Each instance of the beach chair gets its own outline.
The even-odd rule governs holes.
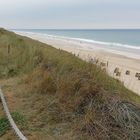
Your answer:
[[[136,77],[140,77],[140,73],[136,73],[135,76]]]
[[[119,76],[121,76],[121,72],[117,72],[116,75],[117,76],[121,77]]]
[[[130,75],[130,71],[128,69],[126,72],[126,75]]]
[[[118,73],[119,72],[119,68],[116,67],[114,71],[114,73]]]
[[[101,67],[105,67],[106,65],[106,63],[102,62],[100,64]]]

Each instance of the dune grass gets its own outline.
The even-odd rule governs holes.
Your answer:
[[[25,128],[27,126],[27,122],[25,118],[25,117],[17,112],[13,112],[12,115],[12,117],[15,121],[20,127],[21,128]],[[4,135],[5,133],[6,135],[6,130],[7,132],[10,128],[10,125],[8,119],[4,117],[0,117],[0,137]]]
[[[41,131],[50,135],[55,139],[82,140],[91,139],[100,140],[104,140],[108,139],[113,140],[117,140],[140,139],[140,97],[124,87],[122,83],[114,79],[109,76],[97,66],[90,62],[86,62],[67,52],[53,48],[53,47],[25,37],[22,37],[6,30],[0,28],[0,77],[1,79],[17,76],[21,76],[26,75],[23,81],[26,85],[27,101],[29,100],[27,105],[30,109],[30,115],[29,115],[31,126],[29,125],[32,130]],[[32,119],[36,116],[36,121],[32,123]]]

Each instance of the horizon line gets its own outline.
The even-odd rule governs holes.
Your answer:
[[[6,29],[13,30],[140,30],[140,28],[8,28]]]

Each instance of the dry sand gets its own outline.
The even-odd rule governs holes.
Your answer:
[[[140,80],[137,80],[139,79],[135,77],[136,72],[140,73],[140,59],[135,59],[131,58],[121,55],[106,51],[105,49],[99,49],[98,45],[94,45],[94,47],[95,49],[90,49],[91,46],[92,44],[75,40],[59,38],[59,37],[48,36],[44,36],[40,34],[34,34],[22,32],[15,32],[21,35],[31,37],[29,38],[35,39],[53,46],[53,47],[62,49],[63,50],[73,53],[77,55],[82,59],[86,60],[87,61],[92,58],[93,59],[99,59],[100,62],[107,63],[108,61],[108,68],[106,65],[106,67],[108,74],[117,79],[118,79],[123,82],[126,87],[131,90],[140,95]],[[121,72],[121,76],[116,76],[114,73],[114,71],[116,67],[118,67],[120,72]],[[126,75],[126,70],[128,70],[130,71],[130,75]],[[88,48],[89,48],[89,49],[85,49]],[[91,47],[93,48],[93,46]]]

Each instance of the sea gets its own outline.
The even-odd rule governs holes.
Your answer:
[[[81,41],[83,41],[89,43],[98,44],[104,46],[104,49],[114,52],[122,54],[126,54],[130,56],[131,57],[140,59],[140,29],[14,29],[11,31],[20,32],[25,32],[37,34],[41,35],[49,35],[57,37],[69,38],[74,39]]]

